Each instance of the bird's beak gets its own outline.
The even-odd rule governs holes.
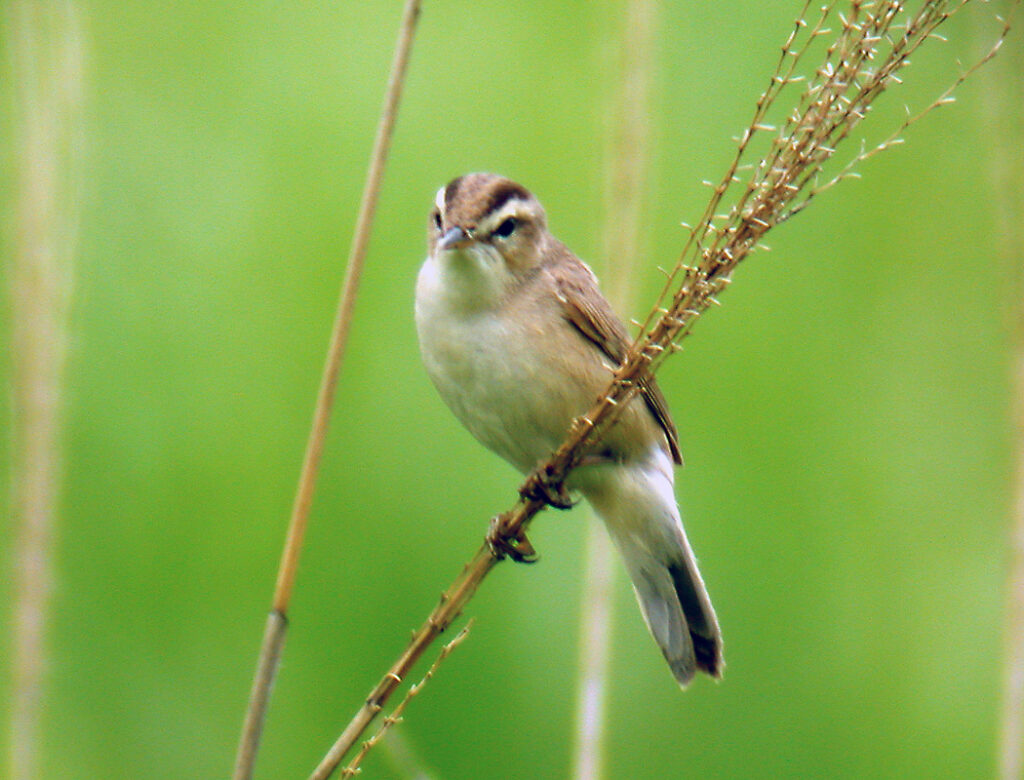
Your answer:
[[[448,229],[440,238],[437,243],[437,249],[444,250],[460,249],[466,246],[472,240],[463,228],[457,226],[453,226]]]

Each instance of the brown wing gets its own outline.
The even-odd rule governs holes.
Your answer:
[[[555,275],[558,297],[566,317],[587,339],[593,343],[616,364],[621,364],[628,347],[627,332],[599,290],[589,269],[573,257],[573,262],[578,264],[573,273]],[[653,376],[648,375],[640,380],[639,389],[650,411],[665,433],[672,458],[676,464],[682,464],[677,431],[670,415],[666,401]],[[566,269],[564,263],[560,270]]]

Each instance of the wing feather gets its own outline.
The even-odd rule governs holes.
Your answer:
[[[624,359],[628,346],[628,333],[598,289],[593,275],[585,265],[577,261],[580,272],[569,275],[555,274],[557,294],[567,320],[588,340],[617,365]],[[676,464],[682,464],[677,431],[668,409],[667,403],[653,376],[647,375],[640,380],[639,388],[649,410],[665,433],[671,456]]]

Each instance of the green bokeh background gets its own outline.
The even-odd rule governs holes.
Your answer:
[[[1010,372],[1016,281],[1005,230],[1024,219],[996,183],[1021,166],[1021,29],[998,61],[959,91],[959,100],[911,129],[906,144],[861,166],[862,180],[846,182],[771,236],[772,253],[755,255],[661,379],[681,432],[687,465],[678,475],[678,494],[726,635],[727,676],[678,691],[645,629],[624,577],[618,578],[609,713],[609,777],[987,777],[995,772],[1011,475]],[[50,778],[212,778],[229,776],[400,14],[400,2],[355,3],[87,2],[87,173],[67,379],[66,467],[57,558],[42,776]],[[423,254],[423,225],[436,188],[460,172],[491,169],[525,182],[546,204],[553,230],[601,273],[603,146],[621,13],[619,3],[426,1],[382,197],[291,613],[292,623],[256,776],[305,777],[477,545],[491,515],[511,505],[518,477],[461,429],[436,396],[419,363],[412,313],[412,285]],[[436,778],[566,778],[570,769],[585,514],[545,513],[531,534],[543,557],[536,567],[499,566],[469,607],[476,627],[409,710],[398,732]],[[639,316],[685,239],[678,222],[698,218],[708,194],[699,181],[719,178],[800,6],[797,2],[664,2],[660,15],[653,174],[645,223],[653,257],[636,279]],[[901,94],[883,96],[866,132],[877,141],[900,122],[904,102],[922,108],[994,39],[996,3],[956,18],[939,44],[917,56]],[[381,748],[366,759],[365,777],[404,778]],[[0,536],[4,582],[11,572],[9,527]]]

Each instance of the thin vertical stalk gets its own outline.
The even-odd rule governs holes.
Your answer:
[[[1006,620],[1007,644],[1004,677],[1003,707],[1001,720],[1000,773],[1001,780],[1020,780],[1024,771],[1022,752],[1024,748],[1024,338],[1019,338],[1015,348],[1013,385],[1015,396],[1014,425],[1016,472],[1010,534],[1011,559]]]
[[[655,0],[629,0],[621,16],[621,51],[618,64],[620,78],[610,111],[612,120],[608,135],[603,242],[607,260],[604,289],[615,309],[622,315],[630,310],[634,289],[633,278],[645,250],[642,226],[644,195],[649,183],[650,153],[650,96],[653,74],[656,9]],[[577,780],[596,780],[603,776],[604,745],[615,583],[614,552],[609,536],[591,516],[587,532],[582,614],[573,778]]]
[[[1020,77],[1024,63],[1024,48],[1018,39],[998,67],[987,74],[981,105],[990,126],[1001,130],[992,137],[990,167],[994,209],[995,245],[1000,259],[1013,274],[1015,284],[1011,285],[1010,311],[1014,321],[1014,336],[1010,378],[1014,401],[1011,409],[1015,468],[1009,529],[1010,564],[1005,621],[1006,643],[999,755],[999,775],[1002,780],[1020,780],[1024,775],[1024,264],[1024,194],[1019,186],[1024,177],[1024,153],[1020,141],[1024,131],[1021,109],[1024,105],[1024,81]]]
[[[575,740],[572,777],[578,780],[596,780],[604,775],[604,742],[614,609],[613,595],[616,581],[612,541],[590,512],[586,544],[579,668],[576,713]]]
[[[278,667],[288,624],[287,614],[334,401],[336,386],[346,347],[370,234],[407,69],[422,0],[406,0],[392,64],[384,104],[378,126],[349,255],[343,286],[334,321],[310,431],[277,578],[271,610],[268,616],[235,764],[234,780],[251,779],[270,694]]]
[[[7,274],[11,316],[12,457],[12,517],[15,540],[12,637],[9,776],[14,780],[29,780],[41,776],[41,726],[49,650],[47,642],[62,459],[61,444],[63,390],[71,275],[78,234],[80,140],[82,132],[82,35],[76,7],[70,1],[32,2],[27,0],[10,5],[6,27],[13,100],[14,212]]]

